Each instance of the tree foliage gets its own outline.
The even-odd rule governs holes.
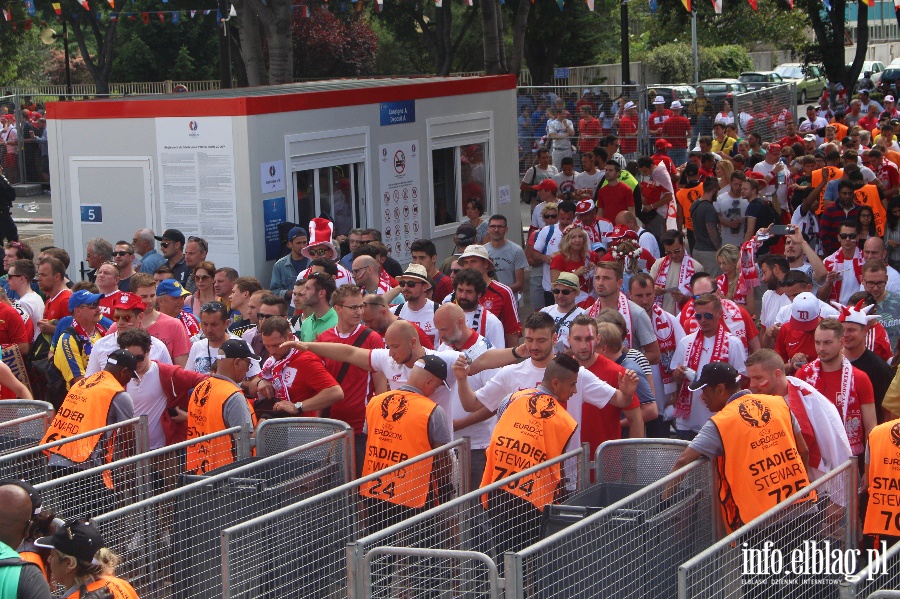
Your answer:
[[[868,7],[864,1],[857,2],[857,44],[854,58],[848,69],[845,59],[846,24],[844,16],[849,3],[848,0],[831,0],[832,10],[827,12],[821,4],[813,0],[798,0],[797,6],[807,12],[815,37],[815,41],[802,45],[802,54],[805,62],[822,65],[828,80],[833,84],[840,83],[847,89],[852,90],[860,75],[868,46]]]
[[[325,8],[311,10],[310,17],[304,17],[301,11],[294,11],[292,18],[294,53],[294,76],[300,78],[354,77],[371,74],[374,65],[374,61],[378,45],[378,40],[365,15],[361,13],[341,19]]]
[[[689,43],[679,42],[658,46],[644,55],[644,63],[657,74],[660,81],[667,82],[692,82],[694,71],[692,49]],[[742,46],[734,45],[712,47],[699,47],[700,79],[727,77],[734,77],[741,72],[753,69],[753,63]]]

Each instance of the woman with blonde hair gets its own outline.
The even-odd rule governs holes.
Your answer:
[[[138,599],[138,595],[128,582],[115,577],[115,569],[120,560],[117,556],[106,548],[99,530],[89,521],[83,519],[69,520],[51,536],[40,538],[34,541],[35,546],[51,550],[49,560],[51,579],[66,589],[61,597],[71,599],[78,599],[97,589],[107,588],[115,599]]]
[[[730,160],[720,160],[716,166],[716,172],[719,182],[719,190],[728,190],[731,186],[731,177],[734,171],[734,166]]]
[[[588,248],[588,240],[586,231],[579,225],[570,225],[565,231],[559,245],[559,250],[554,256],[550,265],[550,280],[551,288],[561,272],[570,272],[579,277],[581,291],[575,302],[585,301],[593,291],[592,281],[594,266],[599,260],[599,256]]]
[[[740,249],[733,245],[727,243],[717,251],[716,258],[718,265],[723,274],[716,278],[716,282],[722,297],[731,300],[745,308],[751,315],[755,313],[755,297],[753,291],[747,284],[740,271]]]

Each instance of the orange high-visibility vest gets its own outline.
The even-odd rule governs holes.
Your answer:
[[[869,501],[863,530],[865,534],[878,535],[900,536],[900,421],[894,420],[875,426],[869,436],[869,447],[870,457],[867,469]]]
[[[790,410],[783,397],[748,393],[730,402],[711,418],[719,432],[724,448],[724,457],[716,458],[719,474],[719,499],[726,527],[730,533],[810,484],[794,436]]]
[[[118,578],[105,576],[84,586],[89,593],[98,589],[106,587],[110,590],[114,599],[140,599],[132,586],[127,582]],[[80,591],[75,591],[68,599],[80,599]]]
[[[693,230],[692,220],[690,214],[690,209],[693,202],[702,196],[702,183],[692,187],[679,188],[675,194],[678,202],[682,209],[684,216],[684,222],[687,230]]]
[[[868,206],[872,209],[874,216],[874,223],[877,229],[878,236],[883,236],[886,219],[886,210],[884,205],[879,196],[877,187],[873,184],[867,184],[854,191],[857,204],[861,205]]]
[[[48,573],[46,569],[46,566],[41,556],[37,553],[33,551],[20,551],[19,554],[20,558],[24,561],[32,563],[38,566],[41,570],[45,578],[49,581]]]
[[[374,397],[369,401],[366,410],[368,433],[366,452],[362,473],[363,477],[425,453],[432,449],[428,434],[428,422],[437,405],[427,397],[411,391],[393,390]],[[363,484],[360,488],[360,495],[412,508],[420,508],[425,505],[431,485],[433,457],[418,461],[410,467],[386,474],[371,482]]]
[[[843,169],[833,166],[824,166],[826,181],[830,181],[836,179],[840,179],[843,175]],[[822,169],[814,169],[811,178],[811,184],[813,188],[819,185],[823,179]],[[820,193],[818,208],[816,212],[817,215],[821,215],[824,207],[824,194],[825,188],[823,187]]]
[[[191,396],[188,407],[188,425],[187,440],[194,439],[225,430],[227,426],[224,420],[224,406],[229,397],[235,393],[242,393],[241,388],[231,381],[212,376],[198,383]],[[227,436],[221,436],[210,440],[196,443],[188,447],[186,453],[186,471],[201,474],[234,462],[234,457],[232,440]],[[251,405],[250,411],[254,428],[257,422]]]
[[[101,371],[81,380],[71,388],[43,438],[41,444],[49,443],[107,426],[110,406],[115,395],[125,389],[109,371]],[[55,453],[75,463],[82,463],[90,458],[102,436],[101,432],[76,442],[66,443],[48,450],[44,453]],[[112,455],[108,455],[107,463],[111,462]],[[111,449],[112,435],[109,440]]]
[[[512,395],[507,408],[496,424],[486,454],[486,465],[481,483],[482,487],[562,455],[569,440],[576,429],[577,423],[553,396],[533,388],[519,391]],[[514,481],[503,487],[504,490],[529,502],[542,511],[546,505],[552,503],[561,479],[560,465],[556,464],[548,469]],[[482,496],[483,505],[487,508],[487,496]]]

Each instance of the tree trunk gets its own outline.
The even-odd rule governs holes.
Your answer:
[[[263,28],[266,38],[268,53],[268,85],[274,85],[293,82],[293,47],[292,40],[291,7],[290,0],[269,0],[265,5],[259,0],[244,0],[244,12],[255,12]]]
[[[244,1],[233,3],[237,11],[240,25],[238,32],[241,52],[241,60],[246,76],[246,83],[250,86],[260,86],[265,85],[267,81],[265,61],[263,51],[261,35],[261,24],[255,13],[247,6]]]
[[[433,33],[435,56],[435,67],[436,75],[441,76],[448,76],[452,70],[453,52],[451,36],[452,20],[451,2],[448,0],[443,2],[441,7],[436,7],[436,14]]]
[[[497,4],[496,0],[481,0],[481,9],[483,37],[484,69],[487,75],[499,74],[502,73],[502,68],[500,48],[502,41],[502,37],[498,35],[498,27]]]
[[[554,60],[556,52],[556,48],[551,48],[541,43],[533,43],[525,45],[525,60],[532,77],[532,81],[533,85],[538,86],[553,83]]]
[[[849,70],[845,74],[845,79],[843,83],[849,94],[853,92],[854,86],[858,81],[867,52],[869,35],[868,26],[868,6],[863,2],[858,2],[857,35],[855,56]],[[843,29],[843,19],[841,19],[841,24]]]
[[[529,0],[520,0],[516,15],[513,36],[513,41],[512,54],[509,59],[509,72],[518,76],[521,71],[523,62],[525,40],[525,36],[531,4]]]
[[[101,30],[100,24],[94,19],[86,19],[97,48],[96,54],[92,57],[89,52],[86,44],[85,33],[82,29],[82,21],[67,17],[69,27],[72,31],[86,66],[94,81],[97,95],[110,95],[109,79],[116,48],[117,20],[110,20],[107,24],[105,30]],[[118,16],[120,10],[114,14]]]

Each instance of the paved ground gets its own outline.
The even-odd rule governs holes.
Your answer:
[[[20,240],[27,243],[37,252],[40,247],[53,245],[53,227],[50,221],[52,217],[51,210],[51,195],[37,195],[26,197],[19,197],[13,206],[12,215],[18,226]],[[26,222],[35,219],[47,222]]]

